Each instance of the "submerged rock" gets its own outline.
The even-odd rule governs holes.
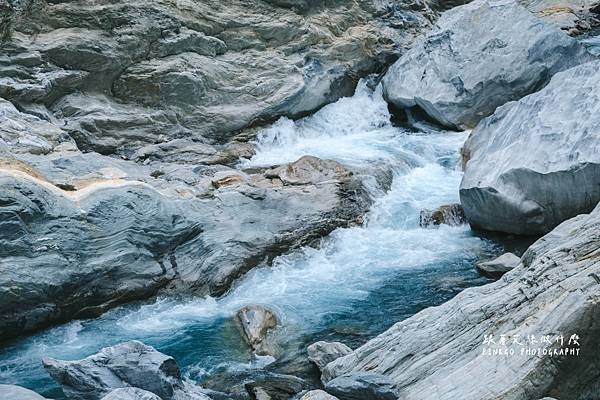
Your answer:
[[[600,363],[600,356],[597,351],[600,345],[600,204],[591,214],[578,216],[565,222],[533,244],[522,257],[523,267],[490,284],[465,290],[443,305],[426,309],[396,325],[348,355],[328,364],[323,373],[325,380],[361,373],[378,373],[386,376],[398,391],[398,398],[405,400],[509,400],[538,399],[553,393],[567,394],[568,399],[586,398],[597,386],[600,370],[588,367]],[[501,351],[513,348],[514,354],[508,356],[488,354],[485,349]],[[553,355],[525,353],[527,347],[532,351],[552,351]],[[353,387],[353,382],[338,384],[341,389]],[[546,336],[551,344],[543,341]]]
[[[45,398],[37,393],[25,388],[13,385],[0,384],[0,398],[8,400],[45,400]]]
[[[131,387],[127,387],[114,390],[100,400],[163,400],[158,396],[151,392],[137,388]]]
[[[425,210],[421,211],[419,225],[425,228],[433,226],[437,226],[443,224],[453,226],[458,226],[466,223],[466,219],[463,208],[460,204],[452,204],[448,205],[444,205],[434,210]]]
[[[62,387],[65,394],[69,399],[86,400],[99,400],[108,395],[115,389],[132,387],[153,393],[163,400],[181,400],[185,399],[210,400],[207,396],[203,395],[198,388],[190,387],[182,381],[180,370],[175,360],[171,357],[159,352],[153,348],[137,341],[131,341],[111,347],[104,348],[98,353],[84,359],[75,361],[64,361],[48,358],[42,360],[44,366],[52,378],[56,380]]]
[[[537,90],[546,83],[553,74],[592,59],[582,45],[553,26],[540,20],[513,1],[507,0],[476,0],[466,5],[458,7],[444,13],[437,23],[436,28],[406,53],[389,69],[383,80],[385,96],[393,105],[403,108],[419,107],[435,120],[445,126],[462,129],[473,127],[483,118],[493,113],[496,108],[507,102],[518,99]]]
[[[557,74],[545,88],[517,102],[510,103],[498,109],[494,115],[482,121],[471,134],[463,149],[466,165],[460,191],[461,204],[471,225],[488,230],[527,235],[538,235],[546,233],[563,221],[576,215],[591,211],[600,200],[600,141],[597,136],[600,123],[600,61],[594,61]]]
[[[398,400],[398,391],[393,388],[393,382],[388,378],[382,375],[374,373],[361,373],[352,374],[339,376],[327,382],[325,386],[326,390],[342,400]]]
[[[492,278],[500,278],[501,276],[517,267],[520,263],[520,258],[512,253],[508,252],[492,260],[483,262],[477,263],[476,267],[482,274]]]
[[[240,310],[236,315],[240,324],[244,339],[252,347],[253,351],[259,355],[272,355],[273,351],[266,339],[269,331],[277,326],[277,319],[274,313],[270,310],[262,306],[255,305],[246,307]]]
[[[340,357],[344,356],[352,352],[351,348],[344,344],[339,342],[329,342],[319,341],[307,347],[308,359],[316,365],[320,370],[323,368],[329,363]]]

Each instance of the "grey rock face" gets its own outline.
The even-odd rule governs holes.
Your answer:
[[[206,143],[224,143],[238,130],[262,121],[269,121],[281,116],[300,116],[351,93],[358,77],[381,70],[394,60],[400,50],[408,46],[419,33],[430,26],[436,15],[427,2],[399,1],[366,2],[336,1],[251,1],[189,0],[174,2],[129,1],[125,4],[95,0],[83,2],[39,2],[40,8],[28,13],[19,11],[12,40],[5,44],[0,59],[0,96],[24,108],[34,105],[47,107],[59,126],[76,139],[80,148],[107,153],[135,151],[139,147],[187,137]]]
[[[541,18],[574,36],[586,31],[599,24],[596,7],[600,6],[599,0],[519,0],[520,5],[521,4]]]
[[[0,384],[0,398],[8,400],[45,400],[45,398],[35,392],[18,386],[12,385],[8,385]]]
[[[515,268],[520,264],[520,258],[512,253],[506,253],[492,260],[484,262],[481,262],[476,265],[477,269],[483,274],[489,277],[494,278],[498,278]]]
[[[109,308],[126,301],[153,296],[158,290],[219,295],[228,289],[234,280],[256,265],[296,246],[307,244],[338,227],[352,223],[365,212],[371,201],[359,180],[336,163],[337,175],[328,175],[326,179],[317,174],[302,184],[288,184],[258,171],[248,174],[223,167],[200,167],[165,163],[141,165],[96,154],[71,151],[22,158],[27,162],[8,158],[0,164],[0,287],[0,337],[8,337],[71,318],[94,317]],[[235,185],[213,184],[224,176],[246,176]],[[323,161],[323,171],[333,164]]]
[[[159,352],[153,348],[137,341],[133,341],[102,349],[99,353],[78,361],[64,361],[47,358],[43,359],[44,366],[52,378],[56,380],[61,385],[66,396],[71,399],[86,400],[99,400],[106,396],[116,396],[112,392],[116,389],[131,387],[138,388],[154,394],[163,400],[179,400],[188,399],[209,400],[207,396],[203,395],[195,388],[190,388],[182,381],[179,367],[173,358]],[[140,395],[132,389],[126,390],[128,396]]]
[[[509,101],[518,99],[537,90],[546,83],[553,74],[591,59],[582,46],[557,28],[540,20],[513,1],[507,0],[476,0],[466,5],[455,8],[444,13],[433,31],[429,33],[391,67],[383,79],[385,97],[388,101],[401,108],[419,107],[440,124],[453,128],[466,129],[474,126],[483,118],[493,113],[497,107]]]
[[[565,399],[585,398],[586,390],[600,379],[598,349],[600,334],[600,261],[600,204],[591,214],[578,216],[563,223],[531,246],[523,256],[522,265],[491,284],[465,290],[444,305],[427,309],[399,323],[347,356],[337,359],[325,368],[322,375],[329,380],[346,375],[366,372],[383,374],[390,379],[398,390],[398,398],[404,400],[456,400],[515,400],[541,398],[551,393],[561,393]],[[515,355],[497,356],[485,354],[485,335],[492,335],[496,344],[489,348],[501,350],[500,334],[523,343],[527,335],[551,335],[553,345],[531,345],[552,350],[565,349],[572,334],[579,335],[579,355],[534,356],[521,353],[521,346],[514,344]],[[554,339],[562,334],[565,339],[563,347]],[[573,343],[570,348],[578,347]]]
[[[131,387],[126,388],[122,388],[114,390],[100,400],[163,400],[158,396],[151,392],[137,388]]]
[[[398,400],[398,393],[393,387],[393,382],[388,378],[382,375],[374,373],[367,373],[361,372],[353,374],[339,376],[331,380],[326,383],[326,390],[342,400]]]
[[[290,375],[268,373],[261,377],[252,380],[244,385],[248,393],[256,400],[288,400],[298,393],[308,390],[311,386],[309,383],[300,378]]]
[[[340,400],[335,397],[322,390],[313,390],[303,395],[300,399],[301,400]]]
[[[244,339],[252,348],[257,354],[262,355],[273,354],[266,341],[268,331],[277,327],[277,319],[274,313],[270,310],[261,306],[248,306],[240,310],[236,315],[240,324]]]
[[[588,212],[600,201],[600,142],[597,137],[600,119],[600,62],[594,61],[555,75],[547,87],[517,102],[510,103],[498,109],[496,113],[482,122],[472,133],[463,150],[466,166],[460,192],[461,202],[470,223],[474,226],[489,230],[528,235],[544,234],[563,221],[578,214]]]
[[[339,342],[329,342],[319,341],[307,347],[308,359],[316,365],[320,370],[326,366],[329,363],[340,357],[344,356],[352,352],[351,348],[344,344]]]
[[[421,211],[419,225],[422,227],[438,226],[442,224],[453,226],[461,225],[466,223],[466,219],[463,208],[460,204],[450,204],[448,205],[444,205],[434,210],[425,210]]]

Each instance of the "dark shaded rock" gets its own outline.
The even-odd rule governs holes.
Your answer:
[[[307,347],[308,359],[316,365],[320,370],[323,368],[329,363],[340,357],[344,356],[352,352],[351,348],[344,344],[339,342],[329,342],[319,341]]]
[[[488,261],[477,263],[476,268],[477,266],[478,271],[484,275],[496,279],[501,277],[501,276],[517,267],[520,263],[520,258],[512,253],[505,253],[495,259]]]
[[[473,127],[483,118],[493,113],[496,108],[507,102],[518,99],[537,90],[546,83],[553,74],[582,63],[591,60],[584,47],[557,28],[540,20],[513,1],[477,0],[466,5],[458,7],[444,13],[437,23],[436,28],[399,59],[388,71],[383,79],[384,93],[389,102],[401,108],[419,107],[440,124],[453,128],[465,129]]]
[[[451,204],[449,205],[444,205],[434,210],[425,210],[421,211],[419,225],[425,228],[433,226],[438,226],[442,224],[453,226],[461,225],[467,223],[463,208],[460,204]]]
[[[273,374],[267,374],[244,385],[249,394],[256,400],[288,400],[294,395],[303,391],[311,389],[311,385],[302,379],[291,375]]]
[[[563,221],[576,215],[591,211],[600,200],[600,141],[597,134],[600,121],[600,61],[594,61],[557,74],[545,88],[516,102],[509,103],[499,109],[490,117],[481,122],[464,145],[463,152],[466,162],[465,171],[460,190],[461,203],[471,225],[481,229],[525,235],[540,235],[549,231]]]
[[[267,333],[276,327],[278,322],[274,313],[270,310],[261,306],[256,305],[245,307],[240,310],[236,315],[243,334],[244,339],[251,347],[256,354],[263,355],[272,354],[273,352],[267,340]]]
[[[393,382],[388,378],[382,375],[374,373],[357,373],[355,374],[343,375],[329,381],[325,384],[326,391],[332,394],[341,400],[398,400],[398,393],[393,387]]]

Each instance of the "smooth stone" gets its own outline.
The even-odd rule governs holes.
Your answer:
[[[398,400],[398,393],[393,387],[393,382],[385,376],[380,374],[364,372],[360,372],[337,377],[325,383],[325,390],[341,400]]]
[[[28,389],[18,386],[12,385],[0,384],[0,398],[7,400],[45,400],[45,398],[37,393]]]
[[[339,399],[333,396],[322,390],[314,390],[308,392],[301,397],[300,400],[339,400]]]
[[[478,263],[476,264],[477,270],[481,272],[484,275],[493,278],[500,278],[501,276],[517,267],[520,263],[520,258],[512,253],[508,252],[492,260]]]
[[[569,393],[569,398],[585,398],[597,392],[600,370],[588,367],[600,363],[600,325],[598,321],[600,298],[600,203],[591,214],[583,214],[564,222],[532,245],[522,257],[523,266],[493,283],[464,290],[451,300],[439,306],[428,308],[398,323],[350,354],[327,365],[322,373],[326,381],[358,373],[377,373],[385,375],[399,389],[401,400],[501,400],[538,399],[552,393]],[[579,346],[572,344],[569,348],[580,349],[579,355],[536,356],[521,354],[521,346],[510,342],[515,338],[527,348],[526,337],[533,334],[537,339],[548,334],[553,342],[561,333],[564,337],[564,349],[572,335],[578,335]],[[502,350],[501,335],[506,335],[507,342],[514,351],[513,355],[491,355],[484,352],[485,348]],[[483,341],[491,335],[496,344],[487,345]],[[529,348],[541,347],[539,341]],[[354,387],[351,382],[340,387]]]
[[[151,392],[137,388],[131,387],[126,388],[121,388],[114,390],[101,399],[104,400],[163,400],[158,396]]]
[[[593,61],[556,74],[545,88],[520,100],[501,107],[490,117],[482,121],[472,133],[463,147],[464,173],[460,188],[460,199],[468,220],[472,226],[486,230],[525,235],[543,235],[562,222],[579,214],[590,212],[600,200],[600,141],[597,136],[600,123],[600,61]]]
[[[308,359],[316,365],[321,370],[329,363],[340,357],[342,357],[352,352],[351,348],[344,344],[339,342],[331,342],[319,341],[307,347]]]
[[[450,204],[441,206],[434,210],[421,210],[419,225],[425,228],[434,226],[438,226],[443,224],[453,226],[458,226],[466,223],[466,217],[463,209],[460,204]]]
[[[236,315],[241,326],[244,339],[258,355],[272,355],[272,350],[266,341],[268,332],[277,327],[277,318],[272,311],[262,306],[256,305],[244,307]]]
[[[439,20],[436,27],[400,58],[388,71],[383,79],[384,93],[388,101],[397,107],[404,108],[419,107],[438,123],[451,128],[466,129],[474,127],[481,119],[492,114],[497,107],[534,92],[547,83],[551,76],[559,72],[592,59],[580,43],[553,26],[540,20],[512,0],[476,0],[468,4],[446,11]]]

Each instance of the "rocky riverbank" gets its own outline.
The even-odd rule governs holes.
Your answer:
[[[192,298],[225,295],[250,269],[318,241],[338,228],[362,225],[377,196],[393,187],[394,173],[424,163],[403,148],[399,155],[374,157],[358,168],[351,156],[338,161],[306,155],[284,163],[243,164],[255,154],[259,127],[282,117],[303,117],[354,91],[358,79],[372,73],[368,102],[378,95],[384,110],[375,107],[377,128],[392,126],[390,113],[414,135],[441,129],[472,130],[462,150],[464,175],[460,189],[461,205],[445,202],[422,208],[420,223],[428,232],[458,228],[466,221],[475,229],[540,237],[520,258],[511,254],[499,268],[493,261],[479,267],[498,282],[464,291],[440,307],[427,308],[353,350],[342,343],[318,342],[307,349],[307,358],[322,371],[322,385],[285,373],[264,371],[247,381],[200,386],[183,376],[174,358],[138,341],[125,342],[78,361],[44,358],[44,366],[69,399],[104,400],[124,399],[173,400],[196,399],[410,399],[521,400],[551,396],[561,400],[593,399],[598,390],[600,247],[600,62],[575,36],[594,27],[600,7],[597,2],[483,0],[452,2],[422,1],[219,1],[94,2],[24,0],[3,5],[0,73],[0,340],[9,339],[73,319],[96,318],[117,305],[158,295]],[[237,322],[254,352],[263,357],[279,356],[266,338],[266,332],[283,326],[275,310],[243,303]],[[0,397],[44,398],[17,386],[0,385]],[[435,166],[445,165],[444,155],[435,154]],[[419,220],[416,214],[388,217]],[[530,340],[527,354],[518,338]],[[413,142],[410,151],[425,144]]]

